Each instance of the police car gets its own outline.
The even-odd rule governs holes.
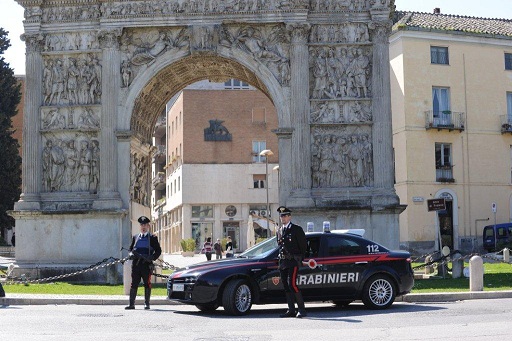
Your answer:
[[[307,232],[307,251],[302,266],[297,277],[297,283],[301,290],[305,301],[330,301],[339,306],[345,306],[356,300],[360,300],[370,309],[385,309],[392,305],[396,297],[410,292],[414,282],[410,253],[403,251],[391,251],[383,246],[362,237],[364,230],[336,230],[329,232]],[[234,258],[206,262],[178,269],[168,278],[167,291],[169,300],[195,305],[201,312],[213,311],[222,306],[229,315],[243,315],[249,312],[253,304],[285,303],[285,296],[278,269],[278,249],[276,239],[271,238],[254,246]]]

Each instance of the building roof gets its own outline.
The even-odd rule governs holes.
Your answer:
[[[493,36],[493,37],[512,38],[512,20],[508,19],[481,18],[457,15],[430,13],[395,11],[393,23],[394,21],[393,31],[406,30],[423,31],[445,31],[448,33],[452,33],[456,32],[465,34]]]

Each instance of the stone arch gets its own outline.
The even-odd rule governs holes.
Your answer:
[[[159,62],[152,65],[138,78],[132,84],[124,105],[124,111],[128,116],[120,118],[119,126],[129,130],[142,141],[150,141],[152,131],[158,115],[166,103],[165,98],[169,99],[176,93],[190,84],[200,80],[207,79],[214,81],[221,81],[234,78],[247,82],[261,91],[273,102],[277,109],[280,126],[289,124],[289,111],[287,106],[289,90],[287,87],[282,87],[272,73],[262,65],[258,65],[257,61],[244,55],[235,57],[221,52],[216,54],[210,53],[199,53],[172,60],[167,60],[164,55]]]

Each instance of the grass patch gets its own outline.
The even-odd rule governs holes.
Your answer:
[[[469,291],[469,278],[462,277],[457,279],[451,278],[450,272],[444,279],[440,277],[425,279],[416,279],[415,284],[411,292],[416,293],[447,292]],[[512,290],[512,265],[504,263],[484,263],[484,291]],[[470,263],[464,263],[464,267],[468,267]],[[451,265],[449,262],[448,266],[451,270]]]
[[[30,284],[4,284],[3,286],[6,293],[44,294],[75,295],[124,295],[124,289],[123,285],[112,285],[84,284],[80,284],[61,282],[56,282],[52,283]],[[158,283],[156,284],[152,284],[152,296],[166,296],[166,283]],[[141,284],[138,291],[138,295],[143,295],[144,289]]]

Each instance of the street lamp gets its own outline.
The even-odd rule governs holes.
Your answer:
[[[274,153],[269,149],[265,149],[259,153],[260,156],[264,156],[265,158],[265,170],[266,190],[266,206],[267,214],[266,216],[268,233],[267,236],[268,238],[271,237],[271,232],[269,218],[270,213],[269,204],[269,191],[268,186],[269,188],[268,175],[268,157],[274,155]]]

